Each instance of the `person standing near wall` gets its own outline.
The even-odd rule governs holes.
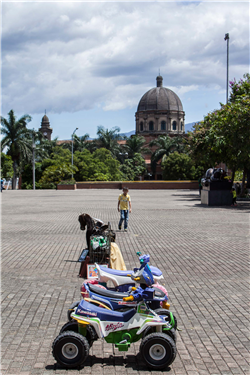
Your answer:
[[[120,212],[120,220],[118,226],[119,230],[121,230],[123,221],[124,221],[124,231],[127,232],[128,222],[129,217],[129,213],[131,213],[132,209],[131,200],[130,196],[128,194],[128,189],[127,187],[123,187],[123,193],[119,195],[118,202],[118,212]]]

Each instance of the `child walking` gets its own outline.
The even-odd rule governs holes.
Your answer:
[[[128,222],[129,217],[129,213],[131,213],[132,209],[131,200],[130,196],[128,194],[128,189],[127,187],[123,187],[123,193],[119,195],[118,200],[118,212],[120,212],[120,220],[118,226],[118,227],[120,231],[122,227],[122,223],[124,220],[124,231],[127,232]]]

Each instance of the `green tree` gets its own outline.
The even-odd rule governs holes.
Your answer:
[[[98,126],[97,134],[98,136],[97,140],[95,142],[98,148],[105,148],[111,152],[113,156],[117,156],[121,150],[120,145],[119,147],[118,141],[120,137],[119,135],[120,129],[119,127],[115,127],[110,130],[106,129],[102,126]]]
[[[40,183],[42,188],[55,188],[57,184],[63,180],[71,179],[72,173],[76,172],[78,167],[70,165],[67,163],[63,163],[61,164],[48,166],[43,173],[41,178],[39,182]]]
[[[21,156],[19,162],[18,168],[19,170],[19,174],[22,178],[22,188],[32,188],[33,184],[33,146],[34,150],[36,185],[37,189],[39,185],[38,185],[37,181],[41,176],[42,165],[42,161],[46,158],[48,158],[51,146],[52,141],[47,140],[42,133],[34,130],[30,130],[27,136],[27,140],[29,147],[32,151],[32,153],[28,159]]]
[[[32,117],[27,114],[23,116],[17,121],[12,109],[8,114],[8,120],[1,116],[1,123],[2,127],[1,132],[3,136],[2,141],[2,149],[7,148],[7,154],[11,157],[13,164],[13,171],[12,186],[14,190],[16,188],[17,166],[21,158],[28,160],[31,158],[32,152],[30,146],[30,130],[27,129],[27,123],[31,121]]]
[[[21,188],[24,189],[33,189],[33,167],[31,163],[27,163],[24,166],[23,165],[21,177],[22,175],[22,183]],[[41,179],[44,169],[42,162],[36,162],[35,165],[35,185],[36,189],[41,189],[42,187],[40,183],[38,181]]]
[[[128,158],[134,158],[135,154],[150,153],[150,151],[145,145],[145,138],[139,135],[134,135],[127,139],[126,138],[126,143],[123,147],[123,150],[128,153]]]
[[[156,147],[155,151],[152,153],[151,160],[151,168],[153,172],[154,173],[155,173],[157,162],[163,158],[163,156],[167,156],[175,150],[175,144],[173,138],[171,138],[167,135],[160,135],[154,140],[149,143],[150,148],[151,147]]]
[[[186,139],[182,136],[179,135],[172,138],[173,149],[179,153],[186,153],[187,151],[187,143]]]
[[[175,151],[168,156],[164,156],[162,161],[163,177],[164,180],[189,180],[196,179],[200,173],[200,170],[195,169],[194,163],[191,158],[191,157],[186,154]]]
[[[57,137],[52,140],[48,140],[48,139],[43,137],[42,143],[41,145],[48,156],[49,157],[53,152],[56,146],[57,148],[58,146],[58,141],[58,137]],[[63,148],[63,145],[60,145],[59,147]]]
[[[210,167],[215,165],[217,161],[217,156],[212,151],[212,144],[209,139],[208,134],[208,130],[203,122],[198,122],[193,127],[193,132],[188,132],[188,144],[189,154],[195,163],[201,163],[204,167],[204,171]]]
[[[50,158],[47,158],[42,161],[43,172],[39,182],[42,188],[55,188],[58,183],[63,180],[71,179],[72,174],[77,173],[78,169],[75,165],[71,166],[71,154],[70,150],[65,149],[60,146],[54,146],[52,154],[51,152]]]
[[[89,137],[89,134],[86,133],[85,135],[79,137],[75,134],[74,133],[73,140],[73,152],[80,151],[84,151],[82,150],[88,149],[90,141],[88,141]],[[70,150],[72,153],[72,142],[62,143],[63,148]]]
[[[145,174],[147,170],[145,161],[141,155],[140,153],[134,153],[134,157],[125,160],[123,164],[120,166],[120,170],[123,174],[123,180],[133,181],[138,179]]]
[[[122,174],[119,169],[120,164],[118,160],[114,158],[111,152],[105,148],[98,149],[91,154],[87,149],[82,152],[77,151],[74,155],[74,165],[77,165],[78,171],[75,175],[76,181],[117,181],[121,180]]]
[[[2,178],[4,178],[8,180],[12,178],[13,176],[14,171],[13,170],[13,163],[11,157],[2,152],[1,153],[1,174]]]
[[[190,134],[190,147],[194,158],[202,158],[208,162],[210,166],[223,162],[233,171],[233,178],[236,170],[243,170],[242,191],[245,181],[245,177],[250,167],[250,80],[250,75],[246,74],[239,82],[234,81],[230,83],[232,91],[229,102],[225,105],[220,103],[221,108],[210,113],[199,124],[195,125],[193,134]]]

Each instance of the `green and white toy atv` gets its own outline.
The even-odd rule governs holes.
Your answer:
[[[73,321],[66,323],[62,328],[60,333],[54,341],[52,347],[52,352],[54,357],[59,364],[65,368],[75,368],[83,365],[89,354],[89,350],[94,341],[98,339],[103,339],[108,343],[112,343],[120,351],[127,351],[131,344],[141,339],[140,352],[147,366],[152,369],[161,370],[167,367],[175,360],[176,354],[176,332],[173,328],[175,323],[172,312],[170,321],[166,321],[166,316],[157,314],[148,307],[147,300],[153,300],[154,289],[147,287],[153,284],[153,276],[147,263],[143,268],[138,270],[131,277],[139,277],[145,281],[145,288],[139,287],[134,289],[129,297],[125,297],[124,300],[131,300],[137,301],[136,306],[124,312],[111,310],[106,306],[97,301],[87,298],[81,301],[77,308],[71,315]]]

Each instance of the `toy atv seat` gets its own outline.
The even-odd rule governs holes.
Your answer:
[[[92,284],[88,284],[90,291],[96,294],[104,296],[110,298],[123,299],[124,297],[128,297],[130,294],[126,292],[118,292],[106,289],[99,288],[99,287]],[[155,292],[155,297],[162,298],[166,297],[165,296],[165,293],[160,289],[156,287],[154,288]]]
[[[96,304],[94,308],[95,316],[98,318],[102,321],[109,321],[126,322],[130,320],[136,313],[136,310],[132,308],[132,309],[125,312],[121,312],[110,310],[101,307],[97,307]],[[84,316],[93,317],[93,304],[90,303],[82,299],[75,313],[78,317],[81,316],[86,317]]]
[[[114,298],[121,299],[122,301],[123,297],[128,297],[129,295],[129,293],[123,292],[118,292],[106,289],[103,289],[94,285],[90,284],[88,284],[88,286],[91,292],[110,298]]]
[[[107,268],[100,265],[99,264],[100,269],[105,272],[108,273],[115,275],[123,276],[127,277],[129,275],[127,274],[131,274],[134,272],[131,270],[125,271],[112,269],[110,268],[107,269]],[[162,273],[157,267],[151,266],[150,267],[151,271],[154,277],[155,276],[161,276],[162,274]]]

